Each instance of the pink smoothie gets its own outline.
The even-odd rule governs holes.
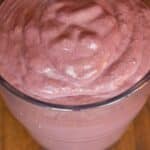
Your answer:
[[[134,2],[130,0],[125,1],[121,0],[83,0],[83,2],[71,0],[31,0],[33,1],[27,0],[7,0],[1,5],[0,12],[0,67],[0,74],[11,84],[28,95],[45,100],[50,102],[66,104],[79,104],[92,102],[98,100],[105,100],[105,99],[116,95],[128,88],[141,79],[150,69],[150,48],[149,44],[150,40],[150,9],[137,1]]]
[[[139,0],[49,0],[5,0],[0,7],[0,75],[13,86],[20,91],[34,98],[37,98],[45,102],[49,102],[57,104],[74,105],[87,104],[99,101],[104,101],[117,95],[128,89],[143,78],[150,70],[150,8]],[[141,109],[145,102],[149,94],[149,84],[124,100],[103,107],[79,111],[68,112],[64,111],[47,109],[25,102],[20,98],[15,96],[2,88],[3,95],[6,99],[6,103],[16,118],[22,122],[40,144],[48,149],[57,150],[102,150],[114,143],[122,134],[130,122]]]

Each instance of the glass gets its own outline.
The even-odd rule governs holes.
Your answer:
[[[22,93],[16,89],[7,82],[0,76],[1,93],[5,99],[6,104],[10,110],[14,115],[28,130],[31,134],[42,146],[48,150],[103,150],[109,147],[117,141],[125,131],[128,126],[142,108],[146,101],[150,93],[150,71],[145,77],[128,90],[117,96],[107,100],[103,102],[98,102],[90,104],[74,106],[69,105],[62,105],[47,103],[41,101],[33,98]]]

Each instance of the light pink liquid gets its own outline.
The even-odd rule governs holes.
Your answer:
[[[146,73],[150,70],[150,9],[138,0],[133,1],[131,0],[84,0],[80,1],[70,0],[5,0],[0,7],[0,75],[13,86],[25,94],[42,100],[43,101],[57,104],[72,105],[77,105],[86,104],[103,101],[119,94],[128,89],[143,78]],[[145,103],[149,93],[149,84],[141,89],[117,102],[101,107],[97,107],[85,110],[77,111],[58,110],[43,107],[28,103],[10,93],[6,90],[2,88],[2,94],[5,98],[7,105],[18,120],[20,120],[38,142],[45,148],[49,150],[101,150],[105,149],[117,141],[132,120],[137,114]]]
[[[28,130],[35,139],[45,148],[49,150],[103,150],[109,147],[117,141],[125,131],[129,124],[139,112],[145,103],[148,97],[150,89],[149,84],[143,88],[139,90],[135,93],[124,99],[104,107],[99,107],[91,109],[79,111],[62,111],[54,110],[47,108],[40,107],[32,104],[30,104],[17,97],[5,90],[1,90],[3,91],[2,95],[3,95],[9,108],[14,115]]]

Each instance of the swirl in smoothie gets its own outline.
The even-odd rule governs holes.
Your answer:
[[[0,74],[12,85],[23,92],[33,97],[56,103],[75,104],[87,103],[108,98],[119,94],[133,85],[143,77],[150,69],[150,9],[139,1],[125,0],[66,0],[15,0],[5,0],[0,8]]]

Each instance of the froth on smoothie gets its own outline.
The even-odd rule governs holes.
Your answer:
[[[62,104],[72,104],[76,105],[80,104],[91,103],[97,101],[102,101],[119,94],[132,86],[141,79],[150,69],[150,8],[139,0],[134,1],[130,0],[72,0],[5,0],[0,7],[0,75],[12,85],[19,90],[28,95],[45,101]]]

